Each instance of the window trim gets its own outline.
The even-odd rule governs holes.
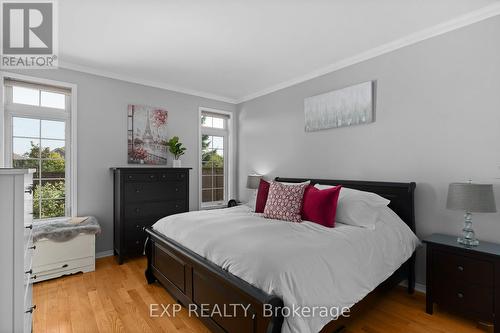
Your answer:
[[[198,205],[198,209],[203,210],[224,207],[233,196],[234,166],[235,137],[234,132],[234,113],[227,111],[204,107],[199,107],[198,118],[197,116],[198,128]],[[228,146],[223,148],[226,153],[224,161],[227,174],[225,177],[225,192],[226,198],[221,202],[214,202],[211,204],[203,204],[202,199],[202,145],[201,147],[202,134],[215,135],[220,135],[225,132],[226,139],[224,144]],[[217,129],[201,126],[201,120],[202,114],[206,112],[209,113],[218,114],[222,116],[228,117],[227,122],[227,127],[224,129]]]
[[[0,167],[11,167],[11,148],[6,148],[6,143],[11,142],[11,138],[7,136],[11,133],[12,116],[28,117],[32,115],[25,111],[32,107],[19,104],[10,104],[8,107],[16,112],[7,111],[5,106],[7,101],[4,83],[6,79],[25,81],[38,85],[43,85],[61,87],[69,90],[71,95],[70,102],[70,109],[67,115],[66,122],[66,128],[70,128],[70,137],[68,146],[70,151],[69,156],[70,168],[69,166],[70,180],[70,217],[76,217],[78,212],[77,201],[78,175],[77,168],[77,84],[34,77],[9,72],[1,71],[0,74],[0,137],[5,144],[0,144]],[[57,119],[60,120],[61,110],[52,108],[36,107],[44,110],[44,115],[43,119],[49,119],[57,115]]]

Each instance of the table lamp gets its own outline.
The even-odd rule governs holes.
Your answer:
[[[475,238],[475,234],[472,228],[472,213],[493,213],[497,211],[496,208],[493,187],[491,184],[475,184],[470,182],[468,183],[452,183],[449,185],[447,201],[447,208],[453,210],[460,210],[465,212],[464,218],[465,218],[464,228],[462,230],[462,236],[457,239],[458,243],[468,246],[479,246],[479,241]]]
[[[256,199],[257,195],[257,191],[259,187],[260,181],[261,180],[263,176],[258,174],[251,174],[247,176],[247,181],[246,188],[250,190],[250,194],[248,202],[249,202],[250,207],[255,207]]]
[[[258,189],[262,175],[254,174],[249,174],[247,178],[247,182],[246,187],[253,190]]]

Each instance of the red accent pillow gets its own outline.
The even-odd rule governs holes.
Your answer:
[[[258,213],[263,213],[267,201],[270,185],[270,183],[262,179],[261,178],[259,185],[256,199],[255,212]]]
[[[335,218],[337,207],[337,202],[340,194],[341,186],[338,186],[323,190],[318,189],[310,185],[305,190],[301,214],[303,220],[305,220],[317,223],[326,227],[333,228],[335,225]]]
[[[264,211],[264,217],[268,218],[288,221],[293,222],[301,222],[301,209],[305,188],[309,185],[305,183],[301,184],[288,185],[273,181],[270,185],[268,199]]]

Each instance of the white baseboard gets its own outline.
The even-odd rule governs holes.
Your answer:
[[[415,290],[417,291],[425,294],[426,292],[426,285],[418,283],[415,283]],[[407,286],[408,285],[406,280],[404,281],[402,281],[399,285],[406,288]]]
[[[426,285],[418,283],[415,284],[415,289],[420,292],[425,294],[426,292]]]
[[[114,255],[114,251],[112,250],[106,250],[108,251],[97,252],[95,256],[97,260],[99,258],[109,257]]]

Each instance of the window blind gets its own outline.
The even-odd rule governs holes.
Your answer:
[[[230,115],[228,114],[219,113],[215,112],[206,111],[202,111],[202,116],[212,117],[226,119],[230,119]]]
[[[63,87],[59,87],[50,85],[46,85],[19,80],[15,79],[5,78],[4,81],[4,85],[12,87],[15,86],[40,90],[51,92],[64,94],[69,95],[71,94],[71,89]]]

